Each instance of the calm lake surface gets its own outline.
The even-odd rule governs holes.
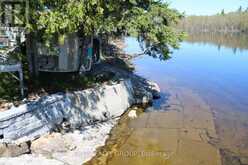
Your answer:
[[[197,43],[183,42],[179,50],[174,50],[171,60],[166,61],[162,61],[145,56],[137,59],[134,62],[136,67],[136,71],[138,74],[155,81],[160,84],[161,88],[163,88],[163,82],[169,82],[173,85],[185,86],[196,91],[203,97],[208,100],[213,100],[223,102],[226,104],[230,104],[230,110],[248,112],[248,50],[236,50],[235,53],[233,48],[223,47],[219,48],[219,46],[211,43]],[[134,39],[127,39],[131,46],[127,48],[127,52],[135,52],[135,46],[137,52],[140,49]]]
[[[195,94],[198,98],[202,99],[212,113],[216,131],[218,136],[207,142],[220,151],[222,164],[248,164],[248,36],[242,35],[216,35],[206,34],[204,35],[190,36],[186,41],[182,43],[180,49],[173,51],[172,58],[166,61],[162,61],[146,56],[138,57],[134,62],[136,69],[136,73],[142,76],[158,83],[161,89],[162,94],[162,98],[154,103],[152,114],[157,111],[166,111],[167,100],[173,93],[174,89],[181,89],[181,91],[190,91]],[[137,53],[141,51],[137,42],[134,38],[126,38],[127,47],[126,50],[129,53]],[[188,100],[187,97],[182,97],[181,101],[194,103],[194,100]]]

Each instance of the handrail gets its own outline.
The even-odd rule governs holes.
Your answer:
[[[13,63],[9,62],[9,58],[8,54],[13,51],[18,47],[16,46],[14,47],[13,47],[4,52],[5,53],[0,54],[0,73],[5,72],[9,72],[7,73],[13,74],[10,72],[18,72],[19,74],[19,78],[18,78],[15,76],[13,77],[17,78],[20,82],[20,88],[21,96],[24,97],[24,90],[23,77],[22,64],[19,62],[15,62]]]

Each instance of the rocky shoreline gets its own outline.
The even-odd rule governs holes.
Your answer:
[[[153,99],[159,97],[159,87],[154,83],[140,77],[125,69],[119,67],[111,62],[105,62],[95,67],[91,74],[97,76],[101,75],[104,76],[113,75],[112,80],[91,89],[63,94],[58,94],[43,97],[38,100],[15,108],[4,112],[0,112],[0,128],[1,134],[0,157],[0,164],[12,165],[20,162],[26,165],[31,164],[54,164],[52,165],[69,164],[74,165],[81,164],[91,159],[96,153],[97,148],[104,145],[108,137],[111,130],[118,121],[122,114],[126,112],[132,105],[147,105],[151,103]],[[116,61],[123,61],[119,59]]]

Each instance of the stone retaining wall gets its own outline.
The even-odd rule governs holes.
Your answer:
[[[7,142],[9,143],[14,141],[20,143],[26,141],[33,140],[45,134],[50,132],[59,127],[64,123],[71,128],[76,128],[98,122],[104,121],[119,116],[125,112],[132,104],[136,103],[135,96],[132,84],[130,80],[126,80],[114,85],[106,85],[97,88],[65,94],[56,94],[42,98],[37,101],[16,107],[4,112],[0,112],[0,138],[2,142]]]

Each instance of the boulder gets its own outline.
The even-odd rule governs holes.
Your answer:
[[[64,165],[66,164],[62,162],[54,159],[49,159],[41,155],[34,155],[26,154],[21,156],[12,158],[0,158],[0,164],[3,165]]]
[[[160,97],[160,91],[161,93],[160,88],[157,83],[147,80],[146,82],[147,82],[149,90],[150,90],[153,96],[153,99],[159,99]]]
[[[70,151],[75,149],[77,147],[71,142],[69,141],[73,139],[70,139],[63,137],[63,135],[59,133],[53,133],[48,135],[47,135],[40,138],[32,142],[31,149],[32,153],[36,154],[40,154],[48,156],[51,156],[53,153],[58,152],[65,152]]]
[[[152,103],[153,97],[153,96],[151,92],[147,90],[143,87],[139,86],[141,87],[135,88],[135,92],[134,92],[135,94],[136,104],[146,105]]]
[[[4,143],[0,143],[0,157],[16,157],[23,154],[30,153],[30,143],[28,142],[24,143],[22,143],[18,145],[16,144],[10,144]]]
[[[132,110],[128,113],[128,117],[132,119],[133,119],[137,118],[137,114],[135,110]]]
[[[40,137],[45,134],[50,133],[57,130],[58,131],[68,132],[75,129],[86,126],[95,124],[95,123],[109,120],[121,116],[129,107],[135,103],[134,93],[131,81],[126,79],[113,85],[105,84],[101,86],[80,91],[64,93],[59,93],[42,97],[39,100],[24,104],[18,107],[13,107],[9,110],[4,112],[0,112],[0,137],[3,142],[10,143],[18,141],[19,143],[27,141],[31,141]],[[142,100],[147,100],[147,98]]]

